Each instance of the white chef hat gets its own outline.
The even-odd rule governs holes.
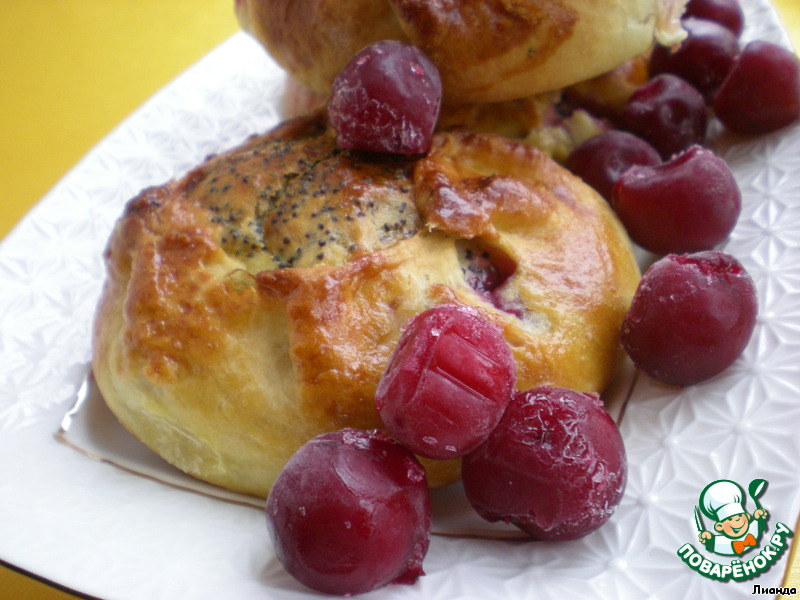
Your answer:
[[[718,480],[708,485],[701,493],[700,498],[701,508],[706,515],[716,521],[722,521],[728,517],[746,512],[743,505],[744,497],[743,489],[735,482],[728,480]]]

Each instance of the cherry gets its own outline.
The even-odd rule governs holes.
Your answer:
[[[687,5],[683,15],[684,18],[695,17],[714,21],[728,28],[735,36],[739,37],[743,31],[745,19],[743,11],[738,0],[690,0]]]
[[[702,144],[705,138],[708,121],[705,102],[702,95],[686,81],[668,72],[657,75],[641,86],[633,93],[626,104],[622,118],[625,129],[649,142],[659,153],[665,159],[693,144]]]
[[[792,52],[771,42],[755,41],[746,45],[721,86],[713,102],[713,108],[717,117],[729,130],[744,134],[765,134],[789,125],[800,118],[800,59]]]
[[[482,445],[464,457],[462,465],[463,485],[468,500],[480,516],[489,521],[502,521],[515,525],[538,540],[565,540],[579,538],[597,529],[608,520],[621,500],[627,479],[627,458],[619,431],[596,394],[586,394],[562,388],[540,387],[514,396],[496,429]]]
[[[672,74],[665,73],[656,76],[638,88],[629,99],[623,112],[624,128],[649,142],[666,159],[694,144],[702,144],[705,139],[707,124],[706,106],[702,95],[686,81]]]
[[[441,105],[442,87],[438,70],[425,54],[416,48],[397,41],[389,40],[371,44],[354,56],[335,79],[328,105],[330,123],[338,134],[337,141],[340,146],[349,149],[405,154],[425,153],[429,148]]]
[[[485,250],[474,249],[464,244],[463,249],[463,264],[462,271],[467,282],[472,288],[488,300],[490,300],[493,292],[500,287],[508,278],[507,272],[494,260],[489,252]]]
[[[681,22],[688,35],[677,49],[656,45],[651,54],[651,72],[655,75],[663,73],[672,73],[687,81],[703,95],[705,102],[710,104],[714,95],[728,74],[739,52],[738,38],[727,28],[717,22],[689,17]]]
[[[642,247],[658,254],[699,251],[713,248],[727,237],[737,222],[741,209],[741,193],[730,169],[724,161],[710,150],[697,146],[693,146],[669,161],[657,166],[633,166],[621,175],[613,189],[612,205],[631,238]]]
[[[267,498],[266,509],[268,531],[277,557],[289,573],[306,586],[324,593],[347,595],[363,593],[392,583],[412,583],[423,574],[421,565],[428,548],[432,515],[429,490],[424,469],[413,455],[383,432],[346,429],[320,435],[305,444],[293,455],[277,478]]]
[[[388,432],[409,449],[421,456],[437,459],[446,459],[461,456],[481,443],[496,425],[512,395],[516,381],[516,367],[513,356],[498,327],[484,318],[475,308],[457,305],[440,305],[419,314],[407,324],[377,389],[375,401],[382,422]]]
[[[456,244],[460,265],[466,283],[474,290],[487,302],[504,311],[519,317],[523,315],[524,310],[513,301],[508,301],[503,294],[505,285],[516,271],[516,262],[503,250],[481,240],[473,239],[471,240],[459,240]]]
[[[566,162],[566,167],[592,187],[610,203],[613,187],[621,174],[633,165],[641,165],[654,166],[661,163],[660,155],[650,144],[628,132],[611,130],[590,138],[581,144],[571,153]]]
[[[758,307],[754,283],[742,265],[732,256],[722,252],[708,251],[693,254],[669,255],[654,263],[644,274],[622,325],[621,338],[623,346],[636,366],[655,379],[664,383],[683,386],[704,381],[722,372],[740,356],[749,341],[755,326]]]

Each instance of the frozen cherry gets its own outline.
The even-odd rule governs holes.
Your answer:
[[[669,255],[654,263],[644,274],[622,326],[621,338],[623,346],[636,366],[656,380],[673,385],[689,385],[706,380],[722,372],[740,356],[747,344],[755,327],[757,312],[757,295],[753,281],[740,263],[732,256],[722,252],[709,251],[686,255]]]
[[[276,555],[289,573],[306,586],[325,593],[348,595],[361,593],[393,583],[413,583],[423,573],[421,564],[429,546],[431,518],[430,494],[424,469],[413,455],[383,432],[347,429],[317,436],[300,448],[288,462],[274,483],[266,503],[267,526]]]
[[[599,528],[610,518],[623,496],[627,477],[627,462],[625,450],[619,431],[596,394],[587,394],[561,388],[541,387],[516,394],[497,427],[486,441],[463,459],[462,470],[463,484],[467,498],[478,514],[488,521],[502,521],[515,525],[538,540],[567,540],[584,536]]]
[[[800,118],[800,59],[792,52],[771,42],[755,41],[745,46],[716,95],[713,106],[716,116],[729,130],[744,134],[765,134],[789,125]]]
[[[693,17],[714,21],[726,27],[735,35],[739,37],[743,31],[745,19],[743,11],[738,0],[690,0],[687,5],[683,15],[684,18]]]
[[[682,23],[687,35],[677,49],[656,45],[651,54],[651,70],[653,74],[671,73],[680,77],[688,82],[702,94],[707,104],[711,103],[714,95],[728,74],[739,52],[739,42],[737,37],[727,28],[713,21],[694,18],[683,19]]]
[[[628,132],[611,130],[590,138],[578,146],[569,156],[566,163],[567,168],[582,179],[610,202],[612,189],[621,174],[633,165],[643,165],[654,166],[661,163],[660,155],[650,144]]]
[[[437,459],[455,458],[471,450],[483,441],[497,424],[512,395],[516,381],[516,366],[511,351],[498,327],[483,317],[475,308],[457,305],[440,305],[417,315],[406,326],[376,391],[376,406],[383,424],[389,433],[409,449],[421,456]]]
[[[656,76],[638,88],[629,99],[623,112],[624,128],[647,141],[666,159],[693,144],[702,144],[705,139],[707,124],[706,106],[703,96],[686,81],[672,74],[665,73]]]
[[[737,222],[741,209],[741,193],[730,169],[724,161],[710,150],[697,146],[693,146],[663,164],[652,167],[635,165],[621,175],[613,190],[612,205],[631,238],[642,247],[658,254],[689,252],[711,249],[727,237]]]
[[[424,153],[429,149],[433,132],[439,115],[442,92],[441,80],[435,65],[418,48],[396,41],[388,40],[371,44],[354,56],[334,80],[328,108],[330,122],[337,134],[338,145],[350,149],[405,154]]]

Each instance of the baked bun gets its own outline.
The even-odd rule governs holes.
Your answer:
[[[546,382],[584,391],[602,391],[615,376],[620,358],[619,329],[640,276],[629,240],[604,199],[537,149],[497,136],[456,131],[436,134],[429,156],[402,158],[340,151],[321,113],[284,124],[206,162],[179,180],[146,190],[129,202],[115,228],[106,249],[107,279],[94,326],[93,369],[104,399],[125,427],[166,460],[194,476],[236,491],[265,497],[279,470],[298,447],[316,434],[345,427],[374,428],[380,425],[372,396],[406,321],[440,302],[474,305],[500,326],[516,360],[520,390]],[[457,461],[426,462],[431,485],[447,484],[459,478]],[[493,286],[486,285],[485,271],[494,270]]]
[[[669,46],[680,42],[685,34],[678,23],[687,0],[466,0],[441,1],[431,0],[236,0],[236,14],[243,29],[251,33],[288,72],[318,92],[327,94],[334,78],[355,53],[376,40],[395,39],[416,45],[432,59],[439,69],[443,83],[445,103],[492,102],[515,99],[557,89],[597,76],[648,50],[655,41]]]

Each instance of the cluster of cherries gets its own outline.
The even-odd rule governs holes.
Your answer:
[[[735,0],[693,0],[688,7],[714,7],[704,12],[698,9],[682,20],[688,36],[677,50],[661,47],[654,48],[650,61],[652,78],[634,92],[621,113],[611,116],[617,128],[590,139],[573,151],[565,166],[599,191],[612,204],[634,242],[657,254],[706,250],[725,240],[735,226],[741,209],[741,197],[735,180],[725,162],[704,146],[711,113],[730,131],[747,134],[770,133],[800,118],[800,60],[791,52],[774,44],[755,40],[740,50],[738,36],[742,27],[741,9]]]
[[[620,113],[606,115],[616,127],[588,140],[573,151],[565,165],[608,199],[634,243],[662,257],[645,272],[622,327],[622,344],[637,367],[661,382],[678,385],[695,384],[722,372],[742,353],[756,325],[757,301],[754,283],[736,257],[712,249],[725,240],[736,226],[743,202],[736,180],[724,160],[704,146],[712,118],[737,135],[769,134],[800,119],[800,61],[794,53],[768,41],[753,41],[741,47],[739,40],[745,20],[738,0],[690,0],[683,21],[688,36],[677,49],[656,46],[650,57],[651,78],[634,92]]]
[[[277,478],[268,497],[266,509],[268,527],[277,557],[294,577],[311,588],[328,593],[357,594],[391,583],[414,582],[422,573],[422,561],[430,544],[431,500],[425,472],[416,455],[435,460],[462,458],[462,481],[466,497],[479,515],[489,521],[505,521],[540,540],[569,540],[587,535],[608,521],[622,498],[627,478],[627,460],[621,435],[598,395],[545,386],[517,393],[515,359],[499,328],[472,306],[439,305],[414,317],[406,326],[376,391],[376,407],[386,431],[360,431],[348,429],[315,437],[293,456]]]
[[[392,583],[413,583],[423,572],[421,563],[428,550],[431,524],[431,501],[425,471],[416,456],[437,460],[462,458],[462,483],[468,500],[482,518],[514,524],[535,539],[566,540],[585,536],[606,522],[622,499],[628,466],[621,436],[598,396],[552,386],[517,392],[515,362],[500,330],[475,308],[444,304],[417,315],[405,328],[375,395],[376,407],[386,431],[345,430],[321,435],[307,443],[291,458],[275,482],[266,503],[268,529],[278,559],[297,580],[318,591],[354,595]],[[613,129],[588,141],[574,151],[567,166],[610,201],[635,243],[663,257],[646,270],[621,329],[622,344],[635,364],[657,381],[686,386],[720,374],[742,353],[755,327],[757,300],[753,281],[734,256],[711,249],[729,236],[741,211],[741,194],[726,163],[703,145],[710,115],[738,134],[768,133],[800,118],[800,63],[793,54],[767,41],[738,46],[744,20],[737,0],[690,0],[683,24],[689,35],[677,50],[656,48],[651,56],[652,78],[633,94]],[[335,80],[328,114],[342,148],[419,155],[429,149],[441,105],[442,84],[435,66],[416,48],[392,41],[374,43],[356,56]]]

